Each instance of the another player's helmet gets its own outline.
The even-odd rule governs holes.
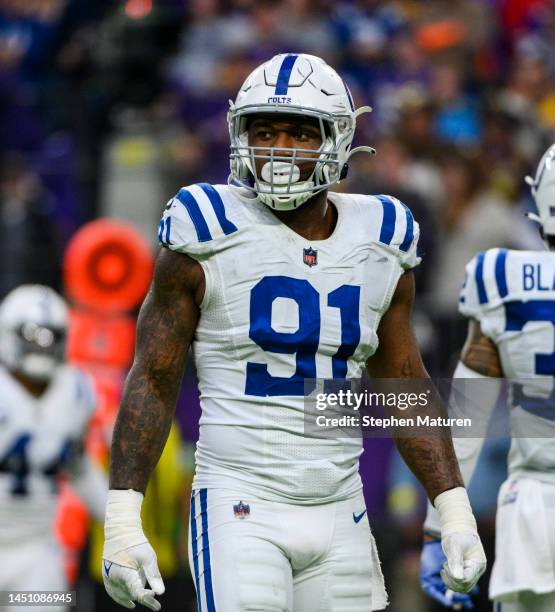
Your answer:
[[[230,165],[231,169],[230,184],[239,184],[254,192],[263,203],[276,210],[291,210],[301,205],[312,196],[338,182],[345,176],[349,157],[357,151],[376,152],[371,147],[360,147],[351,150],[357,116],[372,110],[367,105],[355,110],[349,89],[339,75],[319,57],[305,54],[282,54],[274,57],[254,70],[243,84],[234,103],[230,101],[228,117],[231,145]],[[275,113],[315,118],[319,122],[322,140],[319,150],[254,147],[248,144],[248,118],[256,114],[270,115]],[[315,162],[314,170],[308,179],[301,180],[298,162],[308,161]],[[259,177],[255,162],[257,158],[266,160]]]
[[[544,154],[538,165],[534,179],[528,176],[525,180],[531,187],[531,192],[535,201],[538,213],[529,213],[528,217],[542,225],[544,236],[555,236],[555,144],[552,144]]]
[[[49,382],[57,368],[65,359],[65,352],[68,321],[68,311],[64,300],[51,288],[40,285],[22,285],[8,294],[0,305],[0,361],[11,371],[18,372],[31,379],[42,382]]]

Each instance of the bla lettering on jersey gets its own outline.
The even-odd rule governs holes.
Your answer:
[[[555,278],[550,279],[550,284],[548,281],[547,273],[543,272],[540,264],[535,264],[525,263],[522,268],[522,273],[523,291],[530,291],[536,290],[541,291],[546,291],[555,290]]]

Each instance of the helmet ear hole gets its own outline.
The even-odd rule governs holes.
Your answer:
[[[343,180],[347,177],[348,173],[349,167],[348,163],[345,163],[342,168],[340,174],[339,180]]]

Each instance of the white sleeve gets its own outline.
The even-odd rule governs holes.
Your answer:
[[[78,495],[83,501],[91,515],[98,521],[103,523],[108,492],[108,481],[105,473],[100,466],[95,463],[90,457],[84,454],[79,462],[70,473],[73,488]]]
[[[494,410],[500,391],[502,379],[487,377],[475,372],[459,361],[453,376],[454,379],[470,379],[483,381],[483,383],[474,385],[470,383],[465,386],[465,393],[466,399],[464,409],[464,416],[470,418],[475,422],[487,424]],[[453,443],[465,487],[468,487],[474,473],[479,456],[484,443],[485,429],[483,436],[470,438],[460,437],[453,437]],[[428,501],[427,515],[424,524],[424,531],[435,536],[440,536],[439,516],[437,511],[430,501]]]

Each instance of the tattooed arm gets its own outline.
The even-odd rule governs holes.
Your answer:
[[[418,392],[421,387],[431,388],[429,378],[422,361],[411,324],[411,314],[414,297],[414,275],[408,271],[400,279],[390,306],[381,321],[378,329],[379,347],[377,351],[367,362],[367,370],[371,377],[377,379],[414,379],[414,385]],[[425,488],[429,497],[432,501],[443,492],[462,485],[462,480],[449,431],[441,435],[418,436],[406,431],[397,431],[394,427],[392,432],[397,448],[408,466]],[[437,398],[437,416],[442,416]]]
[[[443,556],[437,571],[444,597],[446,588],[465,594],[472,589],[485,569],[486,559],[477,531],[476,523],[463,483],[449,430],[444,429],[439,436],[437,431],[432,436],[428,430],[422,436],[417,428],[410,432],[391,429],[398,450],[409,467],[423,485],[438,514],[438,520],[441,543],[435,542],[445,554],[447,563],[443,566]],[[414,296],[414,279],[412,273],[405,273],[400,279],[390,307],[383,317],[378,330],[379,346],[377,353],[367,361],[367,370],[372,377],[386,379],[407,379],[417,392],[423,387],[432,390],[428,375],[422,362],[411,325],[411,313]],[[438,394],[433,392],[428,395],[432,400],[425,413],[431,416],[440,416],[442,412]],[[402,381],[397,381],[396,386],[403,387]],[[434,582],[434,590],[440,590]]]
[[[198,263],[184,255],[162,249],[158,255],[152,285],[139,314],[135,359],[127,380],[113,436],[110,475],[110,487],[105,513],[103,563],[102,574],[106,590],[115,601],[126,608],[134,608],[137,601],[155,612],[161,609],[156,597],[164,592],[164,585],[157,564],[156,554],[143,532],[141,520],[141,506],[150,475],[160,456],[168,437],[187,353],[199,319],[199,308],[205,289],[203,270]]]
[[[499,378],[503,377],[503,372],[497,347],[492,340],[488,338],[482,333],[479,321],[470,318],[467,337],[461,353],[461,360],[464,365],[475,372],[484,376]]]
[[[126,382],[123,398],[116,423],[112,445],[110,480],[110,489],[131,489],[144,493],[151,473],[157,462],[165,445],[174,413],[175,405],[188,350],[198,322],[200,304],[204,290],[204,276],[200,264],[184,255],[163,249],[158,256],[152,285],[141,309],[138,321],[136,351],[133,365]]]

